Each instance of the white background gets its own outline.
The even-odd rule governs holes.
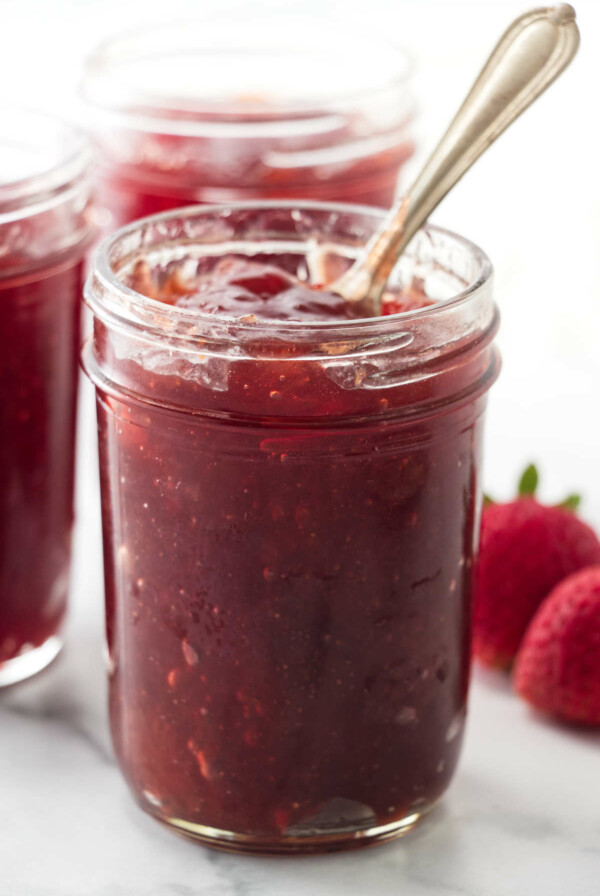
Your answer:
[[[597,895],[600,876],[600,802],[597,798],[598,742],[535,721],[503,683],[480,676],[474,689],[470,731],[461,771],[440,815],[406,844],[356,858],[287,865],[233,860],[211,863],[203,853],[168,836],[131,807],[112,766],[94,764],[83,743],[95,743],[98,755],[107,748],[102,673],[97,651],[102,619],[101,578],[90,387],[83,394],[74,592],[69,651],[55,671],[3,698],[7,713],[0,736],[0,789],[4,820],[0,826],[0,896],[119,896],[268,893],[276,894],[349,893],[467,894],[471,896]],[[571,490],[585,493],[584,514],[600,528],[599,420],[600,354],[600,204],[598,120],[600,77],[600,1],[580,0],[576,4],[583,45],[575,64],[475,167],[435,213],[434,220],[469,237],[488,251],[496,270],[496,297],[502,313],[501,349],[505,367],[491,394],[487,425],[486,489],[498,496],[508,496],[522,467],[532,458],[542,467],[544,497],[555,500]],[[72,115],[81,59],[99,40],[135,23],[234,13],[244,3],[201,0],[0,0],[0,100]],[[336,20],[373,27],[411,48],[417,64],[419,150],[411,174],[440,135],[501,31],[528,2],[401,0],[258,2],[254,10],[312,10],[326,14],[333,47]]]

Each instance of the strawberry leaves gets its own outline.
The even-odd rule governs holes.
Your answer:
[[[539,481],[539,475],[536,466],[532,464],[530,464],[523,473],[520,479],[518,487],[518,495],[521,497],[533,497],[536,493]]]
[[[519,498],[535,498],[539,483],[539,475],[537,467],[533,464],[529,464],[521,476],[518,485],[518,489],[517,493]],[[581,495],[575,493],[571,493],[562,501],[551,506],[561,509],[565,511],[575,513],[578,509],[582,500]],[[497,502],[487,494],[483,494],[483,505],[484,509],[494,505]]]

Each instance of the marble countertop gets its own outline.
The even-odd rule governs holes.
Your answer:
[[[356,853],[313,858],[258,859],[218,853],[180,839],[143,814],[132,801],[113,760],[107,728],[105,681],[102,654],[102,586],[92,404],[89,386],[82,393],[78,506],[71,611],[64,654],[42,676],[0,694],[0,896],[365,896],[597,896],[600,889],[600,735],[556,726],[529,711],[501,677],[475,670],[466,742],[456,779],[438,808],[405,839]],[[600,192],[593,178],[598,157],[593,115],[580,111],[579,100],[600,77],[600,60],[591,37],[600,27],[598,0],[578,0],[576,4],[584,36],[580,58],[544,99],[496,146],[437,211],[435,220],[475,238],[490,255],[496,267],[496,291],[503,318],[499,341],[505,368],[491,395],[486,434],[486,491],[508,497],[520,470],[532,457],[542,464],[544,497],[556,499],[570,491],[585,491],[584,515],[600,529],[598,386],[600,382],[600,286],[597,258],[600,235]],[[379,10],[392,30],[418,49],[421,147],[430,147],[501,29],[527,5],[521,0],[488,0],[484,3],[393,0],[370,0],[371,18]],[[0,73],[15,92],[14,100],[64,112],[59,99],[72,84],[77,57],[120,24],[164,15],[161,0],[53,0],[51,41],[45,28],[31,29],[48,0],[0,1],[2,20],[13,36],[3,49]],[[171,15],[195,16],[198,0],[169,0]],[[309,6],[351,12],[352,0],[303,0]],[[21,64],[23,40],[39,66]],[[353,11],[364,16],[364,2]]]
[[[331,896],[404,894],[415,896],[597,896],[600,884],[600,803],[598,784],[600,734],[566,730],[535,716],[514,696],[503,677],[477,672],[473,684],[467,740],[457,776],[445,798],[421,826],[401,840],[359,852],[312,858],[261,859],[223,854],[183,840],[163,828],[134,805],[113,761],[106,723],[104,670],[102,657],[100,599],[88,555],[76,567],[77,598],[70,622],[67,649],[54,665],[37,678],[5,692],[0,701],[0,790],[4,821],[0,829],[0,896]]]

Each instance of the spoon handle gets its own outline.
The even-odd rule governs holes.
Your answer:
[[[381,295],[395,262],[410,240],[440,202],[468,169],[511,123],[551,84],[573,59],[579,45],[579,35],[573,8],[566,3],[555,7],[535,9],[517,18],[502,36],[462,105],[419,176],[398,207],[393,208],[383,228],[371,240],[363,257],[331,288],[349,300],[364,300],[366,312],[379,313]]]

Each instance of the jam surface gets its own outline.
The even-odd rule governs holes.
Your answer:
[[[268,265],[234,257],[227,257],[219,260],[209,273],[185,278],[177,268],[169,272],[153,271],[145,261],[137,262],[129,281],[130,286],[147,297],[190,310],[233,317],[244,321],[261,320],[288,321],[322,323],[358,319],[362,316],[360,307],[326,288],[304,283],[275,265]],[[381,312],[383,316],[425,308],[434,304],[422,291],[422,284],[417,283],[401,291],[390,291],[383,296]]]
[[[0,262],[0,535],[0,664],[33,647],[40,646],[60,628],[66,606],[73,508],[74,449],[80,302],[83,271],[80,259],[64,260],[58,264],[47,263],[40,268],[24,262],[20,274],[3,276]]]
[[[293,356],[282,342],[273,356],[250,351],[215,373],[172,368],[172,358],[118,358],[120,375],[151,399],[144,401],[98,390],[112,733],[117,755],[135,796],[148,811],[193,833],[205,827],[249,836],[275,848],[282,839],[349,833],[394,823],[427,810],[445,790],[456,766],[463,732],[469,665],[469,611],[477,513],[482,397],[411,415],[406,408],[444,403],[444,386],[433,376],[389,388],[364,389],[338,382],[325,361]],[[319,321],[352,317],[352,311],[335,294],[306,288],[281,269],[225,258],[207,277],[188,280],[176,271],[161,274],[142,261],[132,272],[130,284],[150,297],[187,308],[248,318]],[[419,289],[392,297],[394,311],[422,307],[431,303]],[[456,359],[451,372],[453,395],[474,378],[473,370]]]

